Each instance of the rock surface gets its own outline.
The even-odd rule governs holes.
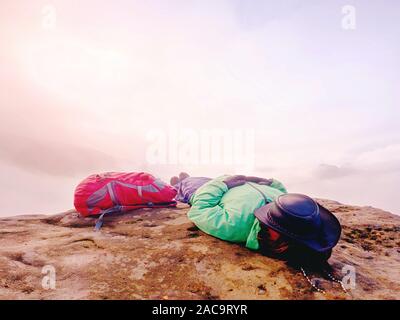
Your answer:
[[[0,218],[0,299],[7,299],[396,299],[400,298],[400,217],[375,208],[350,206],[327,200],[317,200],[336,214],[343,226],[342,236],[330,261],[337,277],[343,277],[343,266],[348,265],[354,267],[356,273],[355,288],[344,292],[339,284],[323,279],[321,275],[309,274],[326,293],[316,292],[299,271],[292,268],[282,261],[263,256],[240,245],[225,242],[205,234],[197,229],[186,217],[188,206],[181,205],[172,209],[142,209],[125,214],[106,218],[106,222],[100,232],[93,232],[94,218],[80,218],[74,210],[52,216],[37,215]],[[53,267],[55,272],[55,289],[48,288],[48,278]]]

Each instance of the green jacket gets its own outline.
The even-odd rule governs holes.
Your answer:
[[[265,204],[265,199],[259,192],[263,192],[268,202],[272,202],[280,195],[287,192],[283,184],[274,179],[271,186],[254,184],[249,182],[241,186],[235,187],[229,190],[223,181],[229,176],[222,176],[208,182],[198,189],[192,197],[190,202],[192,206],[188,213],[188,218],[201,230],[206,233],[221,239],[234,242],[246,243],[246,247],[256,250],[259,248],[257,235],[260,230],[259,222],[254,215],[254,211]],[[256,190],[251,184],[253,184],[259,191]]]

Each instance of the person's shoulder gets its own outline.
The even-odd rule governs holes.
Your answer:
[[[271,187],[280,191],[283,193],[287,193],[287,190],[283,183],[278,180],[274,178],[272,180],[272,184],[270,185]]]
[[[273,186],[263,185],[259,185],[259,186],[263,192],[267,193],[265,194],[272,198],[273,201],[276,197],[277,197],[285,193],[283,189],[277,188]]]

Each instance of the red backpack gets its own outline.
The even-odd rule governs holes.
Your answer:
[[[96,230],[100,229],[103,223],[103,218],[105,214],[127,211],[140,208],[151,207],[165,207],[176,206],[176,202],[174,198],[176,195],[176,190],[171,186],[149,174],[143,172],[137,173],[133,172],[129,173],[108,172],[100,174],[94,174],[88,177],[79,184],[76,188],[74,196],[74,205],[76,209],[82,216],[95,215],[101,215],[96,223]]]

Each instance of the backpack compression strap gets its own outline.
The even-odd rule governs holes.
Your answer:
[[[176,201],[172,201],[170,202],[156,203],[156,204],[149,202],[146,204],[142,204],[126,206],[117,205],[113,207],[106,210],[103,210],[101,214],[97,220],[95,226],[95,231],[99,231],[101,228],[104,222],[104,217],[106,214],[110,214],[112,213],[128,211],[143,208],[163,208],[167,207],[176,206],[177,202]]]

